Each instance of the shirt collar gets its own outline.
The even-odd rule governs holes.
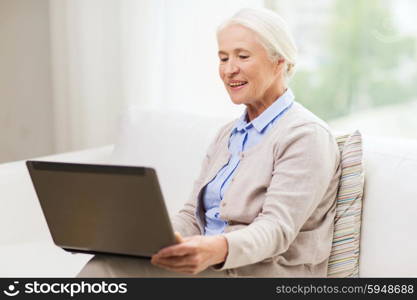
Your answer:
[[[246,108],[242,116],[236,121],[235,126],[233,131],[240,131],[246,129],[246,130],[253,126],[258,132],[262,132],[268,124],[272,122],[272,121],[292,104],[294,100],[294,95],[289,88],[263,112],[255,119],[248,123],[246,120],[247,111]]]

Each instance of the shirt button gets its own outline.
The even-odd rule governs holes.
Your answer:
[[[224,202],[222,202],[222,206],[225,207],[226,205],[226,203]]]

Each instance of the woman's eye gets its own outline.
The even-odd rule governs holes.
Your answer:
[[[222,62],[225,62],[229,59],[227,58],[220,58],[221,63]]]
[[[246,59],[250,57],[246,55],[245,55],[239,55],[240,60],[241,59]]]

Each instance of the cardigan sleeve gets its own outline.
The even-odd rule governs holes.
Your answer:
[[[239,267],[259,262],[263,260],[286,252],[299,233],[302,227],[323,201],[327,190],[332,179],[339,168],[339,153],[334,138],[326,129],[315,123],[310,123],[291,128],[277,145],[274,151],[274,165],[271,182],[265,193],[265,199],[260,213],[249,225],[241,229],[223,234],[228,244],[228,254],[224,263],[213,267],[220,270]]]

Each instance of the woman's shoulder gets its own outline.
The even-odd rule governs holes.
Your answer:
[[[285,154],[291,156],[293,152],[289,152],[290,147],[298,155],[302,153],[310,156],[314,153],[323,153],[326,151],[332,151],[335,155],[337,162],[338,153],[339,153],[337,144],[334,136],[326,122],[322,120],[317,116],[302,105],[296,102],[294,102],[290,110],[285,114],[285,118],[280,119],[276,127],[275,125],[273,136],[271,137],[269,145],[273,147],[275,155],[275,157],[280,157]]]
[[[282,131],[288,130],[291,131],[296,129],[301,130],[309,128],[316,128],[321,131],[325,132],[332,135],[331,129],[327,123],[305,107],[298,102],[294,102],[291,108],[287,113],[285,118],[282,118],[280,126]]]
[[[302,145],[317,146],[318,148],[320,143],[324,145],[330,142],[336,150],[337,146],[335,137],[327,123],[321,119],[301,104],[295,101],[292,106],[281,119],[279,119],[278,123],[275,127],[270,140],[275,148],[285,149],[287,146]]]

